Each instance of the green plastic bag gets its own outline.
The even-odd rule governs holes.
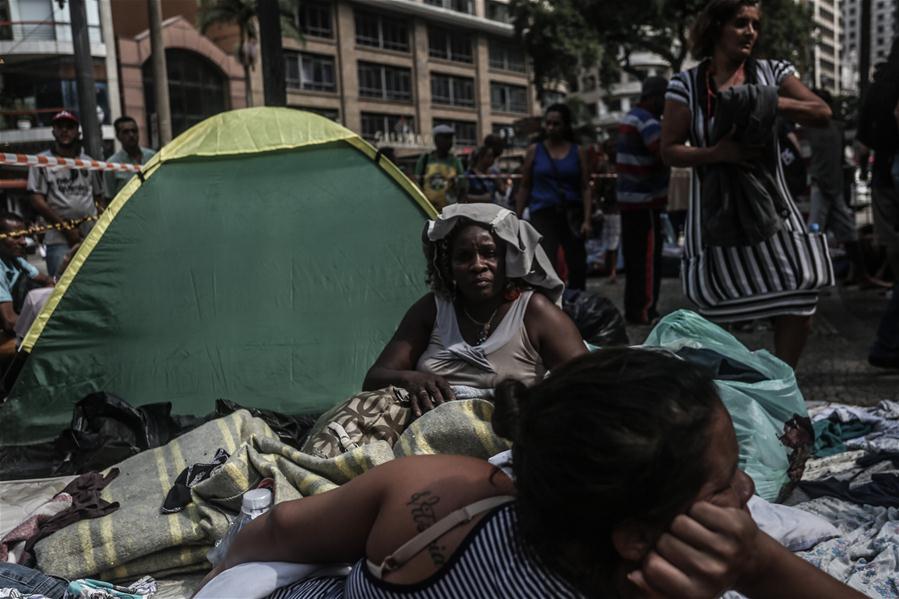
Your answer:
[[[685,348],[710,351],[759,374],[763,380],[752,382],[715,379],[719,394],[733,421],[739,446],[739,465],[754,481],[757,494],[768,501],[776,501],[786,495],[800,478],[813,441],[813,435],[806,407],[792,368],[766,350],[750,351],[728,332],[690,310],[680,310],[663,318],[647,337],[644,346],[662,347],[677,352]]]

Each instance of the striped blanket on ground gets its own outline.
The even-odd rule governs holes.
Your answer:
[[[75,523],[40,541],[35,548],[39,568],[48,574],[69,579],[91,577],[112,580],[132,579],[147,574],[156,577],[205,570],[210,567],[204,556],[229,527],[228,514],[239,510],[241,495],[264,478],[272,478],[275,503],[325,492],[378,465],[396,457],[421,454],[452,453],[487,458],[509,447],[507,442],[494,435],[489,423],[493,408],[489,402],[474,399],[449,402],[428,413],[410,425],[393,448],[383,441],[364,445],[333,458],[325,459],[302,453],[278,440],[277,435],[262,421],[243,410],[205,424],[162,447],[140,453],[118,464],[121,474],[103,491],[102,498],[120,503],[120,509],[104,517]],[[159,509],[179,473],[191,464],[209,461],[219,447],[229,451],[231,458],[208,479],[191,488],[193,501],[182,513],[162,514]]]

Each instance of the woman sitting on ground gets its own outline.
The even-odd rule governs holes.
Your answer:
[[[377,467],[333,491],[280,504],[242,530],[222,564],[207,577],[248,560],[354,564],[348,578],[313,578],[278,591],[278,597],[341,596],[349,598],[418,596],[439,597],[716,597],[726,589],[736,589],[751,597],[863,597],[797,557],[758,529],[745,507],[754,485],[737,467],[738,451],[734,428],[709,376],[701,369],[664,352],[645,349],[607,349],[583,356],[555,370],[552,376],[531,388],[507,380],[496,390],[495,432],[512,440],[512,478],[486,461],[460,456],[439,455],[402,458]],[[469,506],[469,517],[437,534],[449,515]]]
[[[540,246],[538,233],[527,223],[518,219],[512,212],[493,204],[449,205],[436,220],[430,223],[424,235],[428,282],[432,290],[409,309],[397,331],[367,374],[362,390],[376,390],[392,385],[409,391],[414,416],[454,397],[453,385],[491,391],[501,381],[510,377],[531,385],[543,379],[544,373],[587,351],[573,321],[555,305],[564,287]]]

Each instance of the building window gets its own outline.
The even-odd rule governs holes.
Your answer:
[[[449,10],[470,14],[474,14],[474,0],[425,0],[426,4],[440,7]]]
[[[477,125],[475,122],[452,120],[435,118],[433,121],[433,127],[440,125],[447,125],[453,127],[455,131],[454,141],[456,145],[465,146],[476,146],[478,142],[477,133]]]
[[[595,75],[586,75],[583,80],[583,90],[586,92],[595,90],[597,87],[597,79]]]
[[[395,138],[400,139],[404,136],[414,134],[414,118],[411,116],[361,112],[361,134],[364,139],[371,141],[389,140],[389,136],[395,136]]]
[[[320,55],[302,52],[285,51],[285,75],[287,90],[319,91],[336,92],[335,61],[333,56]]]
[[[394,101],[412,102],[411,69],[359,61],[358,69],[359,93],[360,97]]]
[[[472,46],[471,39],[468,34],[450,31],[433,27],[429,27],[429,57],[434,58],[469,63],[473,63]]]
[[[357,10],[355,14],[356,41],[359,45],[409,53],[409,32],[408,23],[402,19],[392,17],[387,17]]]
[[[621,99],[617,98],[608,98],[603,101],[605,105],[608,112],[620,112],[622,109],[622,104]]]
[[[471,78],[460,77],[440,74],[431,74],[431,87],[432,101],[436,104],[442,104],[454,106],[471,107],[475,107],[474,84],[474,80]]]
[[[594,102],[586,104],[587,112],[591,118],[596,118],[598,115],[598,108],[597,103]]]
[[[211,116],[228,110],[228,81],[224,73],[213,63],[205,57],[192,51],[181,49],[167,48],[165,51],[167,66],[172,132],[175,136]],[[156,112],[151,61],[147,60],[142,67],[145,103],[152,138],[158,136],[150,116]]]
[[[318,107],[296,106],[289,106],[289,108],[309,112],[326,118],[339,123],[339,111],[336,109],[322,108]]]
[[[527,91],[526,87],[492,82],[490,83],[491,105],[492,110],[496,111],[518,113],[527,113]]]
[[[334,37],[331,7],[330,5],[303,1],[300,5],[297,15],[298,27],[299,31],[308,36],[330,39]]]
[[[489,45],[489,66],[494,69],[498,69],[523,73],[526,71],[526,67],[525,54],[521,48],[494,40],[490,40]]]
[[[486,17],[491,20],[506,23],[511,23],[511,16],[508,3],[498,2],[494,0],[488,0],[486,6]]]

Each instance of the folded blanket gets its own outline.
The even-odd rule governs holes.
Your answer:
[[[117,465],[122,474],[103,491],[103,498],[121,503],[119,511],[101,518],[72,525],[39,542],[35,548],[39,566],[45,573],[66,578],[97,577],[107,580],[120,580],[149,574],[155,577],[209,569],[205,556],[216,540],[223,536],[229,525],[228,514],[239,510],[242,494],[266,478],[272,478],[275,503],[328,491],[379,464],[403,455],[448,453],[487,458],[509,447],[507,442],[493,434],[489,423],[494,406],[482,399],[451,401],[425,414],[408,427],[394,447],[381,440],[327,459],[305,454],[282,442],[261,419],[253,418],[245,410],[205,424],[162,447],[138,454]],[[208,462],[221,446],[232,454],[228,461],[207,479],[191,488],[192,501],[183,512],[160,515],[160,507],[177,476],[189,463]]]
[[[240,411],[226,417],[209,422],[161,447],[142,452],[117,464],[121,474],[102,491],[102,499],[120,503],[120,509],[106,516],[78,522],[58,531],[34,545],[38,567],[48,574],[68,579],[95,577],[107,580],[131,579],[144,575],[190,571],[205,568],[204,554],[227,529],[229,520],[222,511],[205,505],[191,505],[181,513],[169,515],[159,513],[165,497],[180,472],[190,464],[209,461],[220,446],[232,452],[252,437],[276,437],[262,419],[252,418],[247,411]]]

